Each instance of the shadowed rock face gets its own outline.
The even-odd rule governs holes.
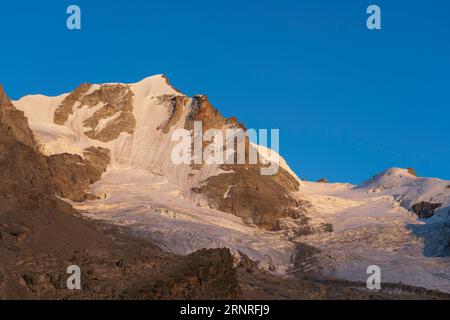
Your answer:
[[[10,145],[16,142],[18,142],[32,148],[36,148],[35,147],[34,137],[28,125],[26,118],[24,117],[24,113],[18,110],[14,107],[4,91],[2,86],[0,84],[0,129],[2,133],[0,137],[2,145],[5,147],[9,144]]]
[[[32,208],[55,207],[57,203],[64,206],[66,205],[53,195],[56,195],[76,201],[81,201],[86,199],[85,191],[91,184],[100,179],[110,160],[108,149],[90,147],[84,151],[84,159],[78,155],[66,154],[61,154],[45,157],[39,152],[34,137],[22,112],[16,109],[5,95],[4,91],[0,87],[0,164],[2,168],[0,175],[2,182],[0,188],[3,208],[10,207]]]
[[[178,95],[179,96],[165,95],[160,97],[159,98],[160,102],[166,105],[168,109],[168,113],[169,115],[167,120],[158,127],[158,130],[162,130],[162,132],[166,134],[169,133],[171,128],[176,125],[181,118],[183,113],[183,107],[187,106],[189,101],[189,97]]]
[[[239,297],[241,293],[235,268],[233,266],[233,259],[228,249],[220,249],[208,250],[204,249],[187,256],[179,259],[184,263],[176,263],[172,265],[166,265],[167,271],[160,270],[161,274],[156,282],[143,282],[138,280],[134,280],[134,285],[126,295],[134,299],[211,299],[211,296],[220,297],[223,299],[234,299]]]
[[[411,207],[411,211],[415,213],[419,218],[423,219],[427,219],[433,217],[436,209],[437,209],[443,205],[439,203],[421,202],[416,204]]]
[[[116,229],[106,229],[101,225],[50,209],[34,211],[17,210],[0,213],[0,299],[232,299],[240,296],[240,290],[231,254],[228,249],[204,250],[185,257],[176,256],[162,251],[151,244],[128,236]],[[78,265],[81,270],[81,290],[69,291],[66,283],[68,276],[66,270],[69,265]]]
[[[57,199],[54,194],[56,187],[51,177],[45,158],[38,152],[34,137],[22,112],[15,109],[0,85],[0,186],[0,197],[1,209],[6,210],[10,208],[18,208],[31,209],[53,207],[66,207],[63,202]]]
[[[298,188],[298,183],[282,167],[276,176],[262,176],[260,173],[260,166],[254,166],[235,166],[233,171],[208,178],[204,185],[194,191],[204,194],[209,200],[211,206],[223,211],[234,214],[242,218],[245,222],[254,224],[269,230],[280,230],[279,220],[287,217],[298,220],[302,224],[307,224],[306,213],[310,203],[296,199],[290,194]]]
[[[91,184],[99,180],[106,169],[110,162],[110,153],[108,149],[97,147],[91,147],[84,150],[83,154],[84,158],[78,155],[64,153],[50,156],[46,159],[52,176],[58,188],[57,194],[61,197],[70,199],[70,200],[79,202],[96,197],[85,192]]]

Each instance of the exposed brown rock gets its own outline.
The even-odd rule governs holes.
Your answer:
[[[128,236],[118,230],[107,228],[99,224],[53,210],[49,209],[41,211],[15,210],[6,212],[0,210],[0,299],[232,299],[240,296],[240,290],[231,255],[228,249],[204,250],[185,257],[176,256],[163,251],[151,244]],[[69,276],[66,272],[69,265],[78,265],[81,270],[81,290],[68,290],[66,283]],[[26,220],[26,228],[18,222]]]
[[[79,102],[80,98],[91,88],[92,84],[82,84],[79,86],[65,98],[59,107],[55,111],[54,117],[54,121],[56,124],[63,125],[65,124],[71,114],[73,114],[73,110],[76,102]]]
[[[191,100],[190,111],[185,120],[185,129],[189,130],[193,129],[195,121],[201,121],[202,125],[203,131],[210,129],[222,129],[225,125],[234,126],[242,126],[237,122],[235,117],[228,118],[224,118],[218,110],[212,106],[208,99],[206,95],[197,95],[193,96]]]
[[[73,201],[83,201],[92,196],[85,192],[91,184],[99,180],[106,169],[110,162],[110,153],[108,149],[97,147],[91,147],[83,151],[84,158],[78,155],[65,153],[53,155],[47,158],[47,162],[52,176],[58,188],[57,193],[60,197],[67,198]]]
[[[274,176],[265,176],[261,175],[259,166],[242,166],[236,165],[233,172],[222,174],[208,178],[200,188],[194,190],[205,195],[209,201],[211,206],[223,211],[231,213],[243,218],[245,222],[252,223],[264,228],[271,230],[279,230],[278,219],[288,217],[295,219],[299,219],[306,223],[305,213],[310,204],[305,201],[297,200],[290,194],[298,188],[298,183],[288,172],[281,168],[279,172]]]
[[[407,168],[408,173],[412,175],[417,177],[417,174],[414,168]]]
[[[34,138],[33,134],[28,126],[28,124],[23,112],[18,110],[14,107],[4,91],[2,86],[0,84],[0,128],[1,132],[0,141],[3,145],[10,144],[15,142],[19,142],[29,147],[35,148]]]
[[[208,250],[204,249],[196,252],[186,257],[179,259],[184,262],[172,265],[167,265],[168,269],[159,276],[157,281],[151,282],[134,281],[135,284],[130,291],[125,294],[134,299],[209,299],[213,296],[217,298],[228,299],[234,299],[240,297],[240,290],[235,269],[233,265],[233,259],[228,249],[222,249]]]
[[[77,155],[64,154],[45,157],[39,153],[38,148],[23,112],[17,110],[6,96],[4,92],[0,87],[0,162],[1,172],[0,196],[3,208],[24,208],[28,209],[49,208],[68,208],[67,204],[58,199],[54,194],[74,200],[82,200],[85,196],[84,192],[90,184],[100,179],[101,175],[109,163],[109,150],[101,148],[90,148],[85,150],[84,159]],[[86,86],[81,86],[80,91],[86,90]]]
[[[92,85],[84,84],[77,88],[68,96],[63,101],[59,107],[55,110],[54,123],[63,125],[73,113],[75,108],[79,109],[86,106],[92,108],[101,103],[105,104],[90,117],[84,121],[84,127],[91,129],[84,132],[90,138],[104,142],[108,142],[114,140],[123,132],[131,134],[134,130],[136,122],[132,112],[133,108],[132,104],[133,98],[133,93],[127,85],[121,84],[102,85],[99,89],[87,94]],[[104,128],[96,129],[101,120],[107,119],[116,115],[118,116],[110,120]]]
[[[12,224],[0,224],[0,239],[4,239],[8,237],[8,236],[13,237],[15,241],[19,242],[23,241],[28,237],[30,233],[30,229],[27,226],[14,223]]]
[[[442,204],[438,203],[432,203],[423,201],[414,205],[411,207],[411,211],[415,213],[418,217],[422,219],[426,219],[430,218],[435,215],[434,214],[436,209],[442,206]]]
[[[319,183],[329,183],[328,179],[326,178],[322,178],[316,181]]]
[[[181,118],[183,111],[183,107],[187,105],[189,98],[185,96],[181,96],[164,95],[159,98],[162,104],[168,105],[168,111],[169,115],[167,120],[158,127],[158,130],[162,130],[166,135],[170,130]]]
[[[132,113],[133,109],[132,103],[133,99],[133,94],[131,90],[128,86],[120,84],[116,84],[112,85],[103,85],[97,90],[81,99],[81,105],[87,105],[92,107],[102,102],[106,105],[95,112],[93,116],[85,120],[84,125],[92,129],[84,133],[89,137],[104,142],[108,142],[115,139],[123,132],[131,134],[134,130],[136,123],[136,121]],[[106,119],[116,114],[119,113],[119,116],[107,123],[106,127],[97,132],[96,128],[101,119]]]
[[[100,147],[89,147],[83,151],[84,158],[87,165],[91,166],[94,173],[94,181],[98,181],[100,177],[105,171],[110,162],[110,153],[109,149],[104,148]]]
[[[53,207],[66,207],[63,202],[57,199],[54,194],[56,187],[51,178],[45,158],[38,152],[34,137],[22,112],[14,108],[0,85],[0,196],[1,209],[16,208],[22,208],[31,209]]]

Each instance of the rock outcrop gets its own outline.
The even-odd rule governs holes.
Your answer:
[[[158,130],[162,130],[162,132],[166,134],[170,132],[170,129],[174,127],[181,118],[183,114],[183,109],[187,106],[189,102],[189,98],[185,96],[177,95],[164,95],[159,97],[160,103],[166,105],[168,109],[169,116],[158,128]]]
[[[220,210],[234,214],[242,218],[246,222],[270,230],[280,230],[279,225],[279,220],[287,217],[298,220],[303,224],[307,223],[306,213],[310,205],[307,201],[296,198],[290,194],[295,191],[298,186],[296,182],[284,169],[280,168],[280,172],[274,176],[261,176],[259,166],[241,166],[235,165],[232,171],[208,178],[202,186],[194,191],[205,195],[211,206]]]
[[[436,209],[437,209],[443,205],[440,203],[432,203],[423,201],[412,206],[410,210],[416,214],[420,219],[427,219],[433,217],[435,213]]]
[[[45,157],[40,154],[34,139],[34,136],[29,127],[23,113],[14,107],[1,86],[0,87],[0,195],[1,211],[20,208],[24,209],[53,208],[59,208],[66,207],[63,202],[56,198],[54,194],[56,187],[51,177],[50,172]]]
[[[59,107],[55,110],[53,122],[59,125],[64,125],[73,113],[76,104],[80,99],[83,95],[89,91],[92,85],[90,84],[82,84],[79,86],[65,98]]]
[[[89,129],[83,132],[89,138],[103,142],[108,142],[118,138],[121,133],[133,133],[136,123],[133,113],[133,93],[128,86],[121,84],[104,85],[96,88],[89,84],[82,84],[64,99],[60,106],[56,109],[54,117],[54,122],[60,125],[64,125],[73,114],[75,109],[79,109],[86,108],[92,110],[92,115],[83,121],[84,128]]]
[[[79,202],[96,197],[85,192],[91,184],[99,180],[106,169],[110,162],[110,153],[108,149],[97,147],[89,147],[83,151],[84,157],[77,155],[64,153],[50,156],[46,159],[52,176],[58,188],[57,192],[58,196]]]

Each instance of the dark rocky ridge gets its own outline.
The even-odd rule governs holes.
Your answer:
[[[435,213],[436,209],[437,209],[443,205],[440,203],[432,203],[423,201],[412,206],[410,210],[416,214],[420,219],[427,219],[433,217]]]

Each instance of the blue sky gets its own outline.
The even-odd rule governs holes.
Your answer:
[[[326,177],[333,181],[359,182],[388,167],[414,167],[420,175],[450,179],[450,34],[450,1],[310,0],[207,1],[135,0],[123,1],[97,0],[49,1],[18,1],[3,2],[0,6],[1,49],[0,81],[12,99],[34,93],[54,95],[70,91],[83,82],[134,82],[149,75],[163,73],[169,77],[173,85],[188,95],[206,93],[214,105],[226,116],[236,116],[250,128],[280,128],[280,152],[300,177],[313,180]],[[69,31],[66,27],[66,7],[71,4],[80,5],[82,12],[82,31]],[[366,27],[366,8],[372,3],[382,8],[382,31],[369,31]]]

